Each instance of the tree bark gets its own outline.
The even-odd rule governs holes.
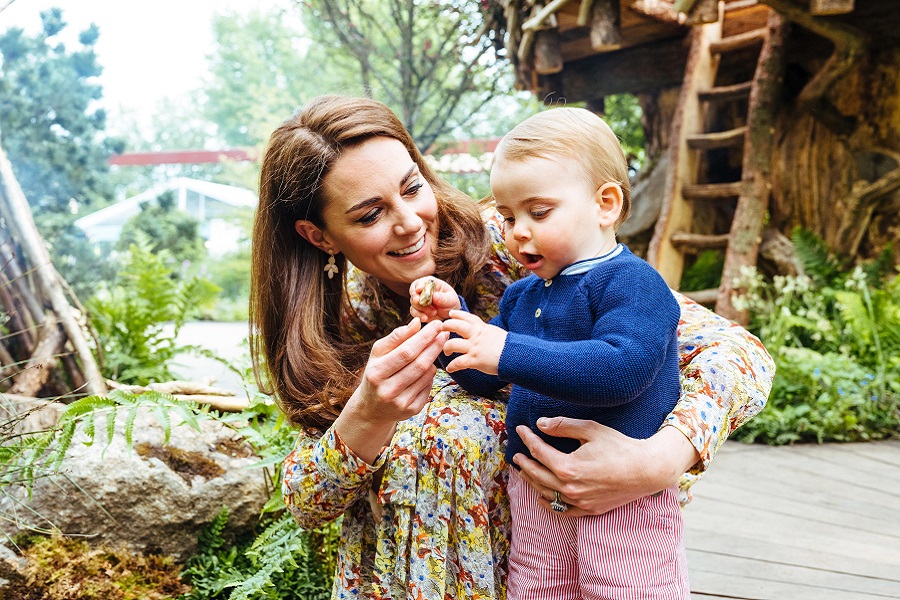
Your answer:
[[[785,63],[785,42],[787,27],[778,13],[773,11],[768,22],[768,34],[760,54],[749,103],[747,140],[745,145],[742,169],[742,186],[731,229],[729,246],[726,255],[716,307],[716,313],[743,324],[748,323],[747,311],[739,311],[732,305],[732,298],[735,293],[734,280],[739,276],[741,267],[756,265],[762,229],[772,187],[771,178],[771,162],[775,119],[779,109]]]

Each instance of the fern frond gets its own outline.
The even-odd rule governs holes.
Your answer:
[[[844,266],[841,262],[831,251],[823,239],[808,229],[798,227],[793,230],[791,238],[795,254],[800,261],[807,275],[822,286],[837,287],[843,279]]]

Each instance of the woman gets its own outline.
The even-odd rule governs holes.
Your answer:
[[[505,487],[503,400],[469,397],[432,365],[447,338],[439,323],[407,323],[409,283],[432,273],[452,284],[483,319],[494,315],[504,287],[525,274],[503,246],[499,218],[489,205],[481,207],[434,176],[399,120],[386,106],[368,99],[327,96],[312,101],[273,133],[262,163],[259,204],[254,229],[251,305],[251,348],[258,379],[302,432],[284,467],[284,499],[302,527],[312,528],[344,515],[333,598],[504,598],[509,516]],[[574,454],[559,455],[528,431],[519,431],[536,461],[516,455],[524,477],[544,499],[568,503],[572,515],[602,512],[672,485],[687,470],[702,473],[726,435],[762,407],[771,384],[772,362],[754,337],[679,296],[683,314],[678,336],[683,382],[683,397],[661,430],[647,441],[630,440],[599,425],[553,418],[542,424],[548,434],[577,438],[584,443]]]

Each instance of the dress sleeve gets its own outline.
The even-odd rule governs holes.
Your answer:
[[[319,439],[302,431],[293,450],[283,461],[282,493],[286,505],[301,527],[308,529],[314,529],[340,516],[348,507],[361,498],[367,498],[374,474],[384,464],[387,454],[386,448],[380,453],[374,464],[370,465],[354,454],[341,438],[333,425]]]
[[[673,292],[681,307],[681,317],[678,328],[678,341],[682,390],[681,399],[665,421],[664,426],[675,426],[690,440],[700,455],[700,459],[689,473],[700,474],[705,471],[720,446],[735,429],[758,413],[765,405],[772,386],[775,370],[774,362],[760,341],[746,330],[679,294]]]

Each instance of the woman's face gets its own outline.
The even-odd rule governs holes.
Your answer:
[[[433,274],[435,269],[434,253],[437,243],[437,202],[432,189],[401,142],[390,137],[376,137],[345,151],[322,180],[326,204],[323,211],[324,228],[322,235],[336,253],[342,252],[352,264],[377,278],[392,291],[401,296],[407,296],[410,283],[420,277]]]

